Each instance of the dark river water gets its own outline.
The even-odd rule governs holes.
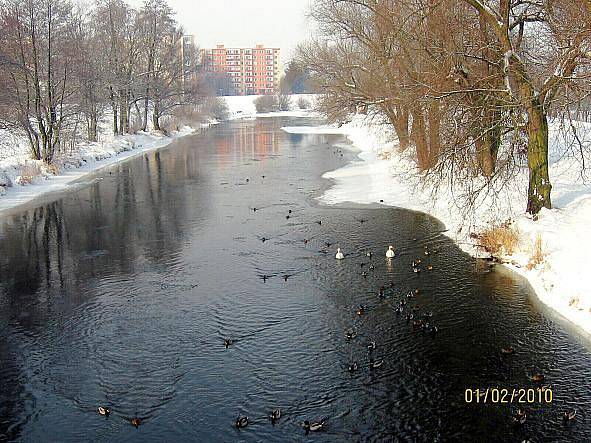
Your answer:
[[[505,269],[490,267],[463,254],[442,232],[444,227],[435,219],[417,212],[374,206],[321,207],[313,200],[330,184],[320,176],[352,159],[339,136],[287,135],[280,126],[312,124],[309,120],[276,118],[227,123],[98,173],[76,190],[0,218],[0,440],[69,442],[408,441],[590,441],[591,355],[588,345],[538,305],[528,284]],[[528,417],[522,426],[512,423],[518,404],[466,403],[466,388],[537,388],[543,384],[552,390],[552,403],[521,404]],[[431,334],[412,325],[427,312],[439,332]],[[325,431],[306,435],[301,422],[326,419]],[[383,365],[370,370],[367,343],[377,342],[371,357]],[[389,263],[383,255],[388,245],[394,244],[399,254]],[[247,415],[251,423],[241,430],[233,426],[238,415]],[[108,420],[96,413],[99,404],[112,407]],[[576,407],[576,419],[565,424],[562,413]],[[267,416],[278,406],[284,414],[275,424]],[[346,260],[334,260],[337,245],[344,249]],[[421,273],[413,273],[412,261],[422,258]],[[546,377],[542,384],[529,379],[538,372]],[[129,423],[132,417],[142,418],[138,430]],[[402,299],[407,302],[402,314],[395,312]],[[343,333],[351,328],[357,336],[348,340]],[[500,351],[513,346],[514,355],[503,355]],[[377,296],[381,285],[386,286],[384,299]],[[362,316],[355,313],[361,303],[366,306]],[[354,360],[359,370],[347,371]],[[235,342],[225,349],[226,337]],[[420,289],[412,299],[405,294]]]

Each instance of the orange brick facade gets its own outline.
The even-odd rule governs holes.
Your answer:
[[[262,45],[258,45],[254,48],[226,48],[222,45],[217,45],[216,49],[201,49],[201,58],[202,68],[205,72],[228,75],[228,80],[233,90],[236,95],[267,95],[277,93],[279,84],[279,62],[280,50],[276,48],[267,48]]]

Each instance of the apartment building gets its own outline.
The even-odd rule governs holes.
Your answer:
[[[218,45],[213,49],[201,49],[201,62],[203,71],[213,76],[226,77],[227,90],[221,92],[237,95],[263,95],[276,94],[279,88],[280,68],[280,48],[267,48],[261,44],[253,48],[226,48],[222,45]]]

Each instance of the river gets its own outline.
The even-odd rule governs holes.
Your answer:
[[[270,118],[229,122],[86,177],[69,192],[37,201],[0,219],[0,441],[62,442],[263,441],[586,441],[591,433],[590,400],[591,353],[588,344],[541,308],[526,281],[507,270],[469,257],[445,236],[443,224],[425,214],[380,206],[320,206],[315,199],[331,184],[320,176],[354,158],[340,136],[286,134],[280,127],[312,124],[306,119]],[[536,389],[542,386],[552,391],[552,400],[519,405],[466,398],[466,388]],[[305,434],[301,422],[326,419],[324,432]],[[250,425],[239,430],[233,425],[238,415],[248,415]],[[512,423],[519,406],[528,413],[524,425]],[[394,245],[398,255],[389,262],[383,255],[388,245]],[[95,411],[100,404],[113,408],[108,420]],[[576,407],[576,420],[564,422],[562,412]],[[274,423],[267,417],[274,408],[282,409],[282,417]],[[416,320],[423,319],[439,331],[422,330]],[[333,258],[339,245],[347,256],[341,262]],[[541,384],[530,380],[538,372],[546,378]],[[129,421],[136,416],[143,422],[136,430]],[[413,272],[412,262],[420,259],[421,273]],[[369,358],[384,364],[371,370]],[[370,354],[366,346],[374,340],[377,348]],[[515,352],[506,356],[501,349],[512,347]],[[358,371],[347,369],[356,360]]]

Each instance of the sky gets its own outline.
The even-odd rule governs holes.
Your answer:
[[[184,26],[186,34],[193,34],[197,45],[202,48],[215,47],[216,44],[224,44],[228,47],[251,47],[258,43],[271,47],[279,47],[281,51],[281,58],[284,63],[290,59],[297,44],[309,38],[313,28],[312,22],[306,17],[311,0],[168,0],[169,4],[177,12],[176,20]],[[128,0],[132,5],[137,6],[142,4],[143,0]]]

